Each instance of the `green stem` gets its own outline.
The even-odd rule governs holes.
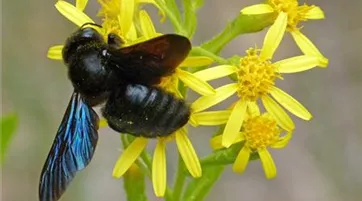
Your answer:
[[[276,15],[274,12],[269,14],[251,15],[239,15],[233,19],[230,23],[228,23],[224,30],[209,41],[200,46],[215,54],[219,54],[220,51],[232,40],[241,34],[257,32],[270,25],[274,22]]]
[[[179,201],[181,200],[181,196],[184,186],[185,181],[186,179],[186,175],[184,172],[185,168],[184,163],[180,155],[179,154],[178,167],[176,176],[175,185],[174,183],[173,201]]]
[[[200,201],[204,200],[207,195],[221,175],[222,175],[224,168],[224,166],[209,166],[203,168],[203,176],[190,182],[186,190],[183,200],[186,201]]]
[[[223,58],[218,56],[211,51],[208,50],[204,48],[199,46],[196,46],[192,48],[191,53],[191,54],[196,55],[202,56],[206,56],[211,58],[215,61],[220,64],[227,64],[229,63],[228,60],[227,60]]]
[[[176,16],[172,11],[165,3],[163,0],[155,0],[155,1],[165,13],[168,17],[173,25],[174,28],[176,32],[177,33],[182,35],[186,35],[187,33],[185,29],[183,28],[182,23],[178,20]]]

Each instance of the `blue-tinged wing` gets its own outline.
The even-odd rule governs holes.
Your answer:
[[[68,185],[74,177],[77,171],[81,170],[87,166],[92,158],[98,139],[98,132],[97,134],[99,120],[97,115],[90,106],[87,105],[82,98],[79,93],[74,92],[69,103],[61,124],[58,130],[54,141],[43,168],[41,175],[39,187],[39,201],[55,201],[59,199],[66,189]]]

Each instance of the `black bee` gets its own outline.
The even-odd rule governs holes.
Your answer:
[[[90,26],[85,25],[97,25],[88,23],[84,25],[74,33],[67,39],[62,53],[63,59],[68,69],[68,75],[73,85],[74,90],[69,103],[42,171],[39,186],[39,201],[55,201],[59,199],[77,172],[86,167],[92,158],[98,141],[98,126],[99,118],[91,107],[103,104],[102,113],[107,120],[110,127],[118,132],[152,138],[169,135],[186,124],[190,115],[190,109],[184,101],[157,87],[162,77],[171,75],[175,69],[187,56],[191,48],[189,40],[183,36],[172,34],[163,35],[138,44],[121,48],[122,41],[116,34],[109,34],[106,43],[100,33]]]

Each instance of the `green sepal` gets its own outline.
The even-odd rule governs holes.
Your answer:
[[[145,193],[145,177],[140,168],[135,164],[133,164],[127,171],[124,175],[123,179],[125,192],[127,197],[127,201],[147,201],[147,197]]]
[[[0,160],[1,164],[3,163],[7,149],[13,137],[18,126],[18,116],[15,114],[11,114],[1,117],[0,125],[1,129],[0,151]]]
[[[226,60],[230,61],[228,62],[231,64],[235,66],[239,66],[240,64],[240,62],[241,56],[237,55],[235,55]],[[229,74],[229,78],[233,80],[234,81],[238,81],[237,75],[238,74],[234,73],[230,75]]]
[[[277,16],[276,13],[267,13],[269,14],[250,15],[246,15],[240,14],[234,19],[229,23],[227,25],[224,30],[209,41],[201,45],[201,47],[215,54],[219,54],[222,49],[232,40],[238,36],[242,34],[258,32],[271,25],[274,21]]]

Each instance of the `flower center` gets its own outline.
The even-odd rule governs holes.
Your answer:
[[[239,87],[238,88],[238,96],[243,99],[249,101],[255,101],[262,96],[267,94],[270,90],[272,86],[274,86],[276,78],[281,78],[281,74],[277,73],[277,69],[269,60],[261,59],[259,55],[260,50],[258,49],[251,48],[246,51],[247,55],[242,58],[241,57],[239,69],[237,73]]]
[[[283,12],[287,13],[288,17],[288,25],[287,30],[292,31],[298,29],[298,25],[300,21],[306,21],[305,15],[306,15],[309,10],[313,8],[313,6],[304,5],[300,6],[298,5],[298,1],[296,0],[269,0],[269,4],[279,13],[279,12]]]
[[[244,124],[245,141],[247,146],[253,150],[257,150],[260,149],[265,148],[275,143],[279,140],[279,136],[282,131],[278,126],[276,121],[275,121],[273,117],[268,114],[264,114],[262,115],[251,117],[249,117]]]

